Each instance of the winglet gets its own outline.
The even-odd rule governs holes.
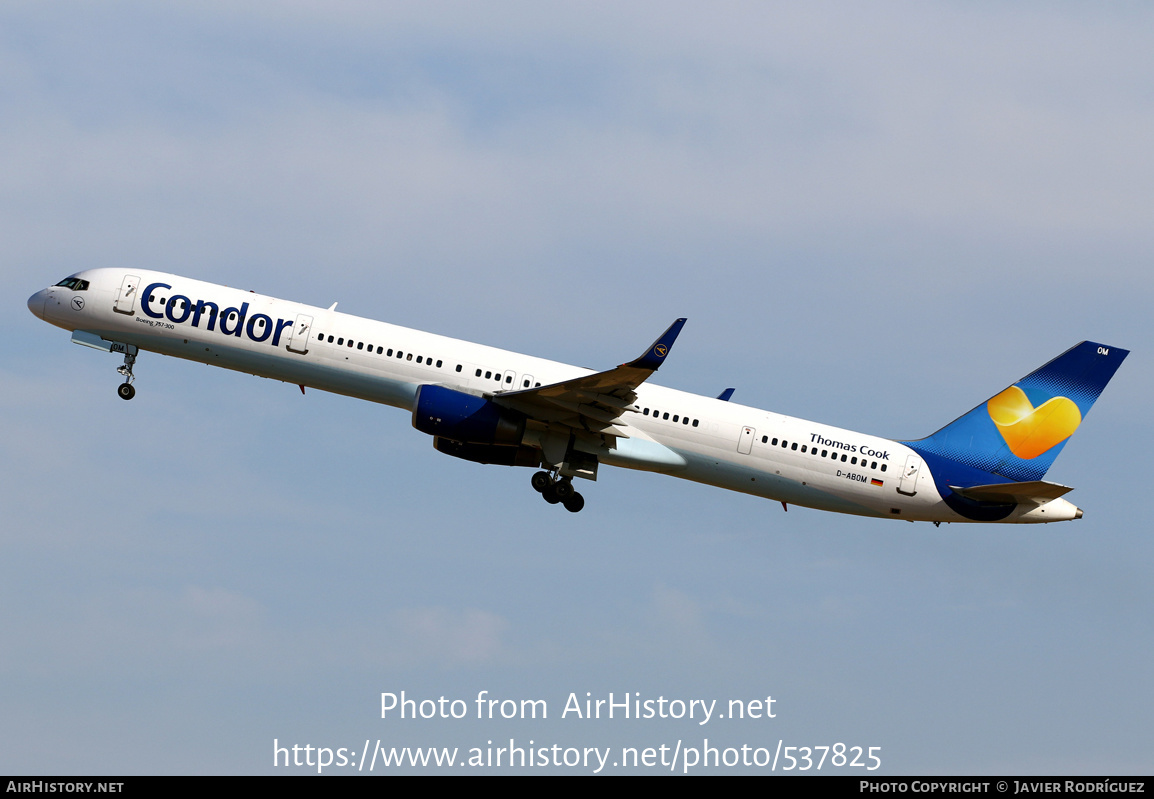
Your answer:
[[[735,391],[735,388],[731,387],[726,389],[716,398],[719,400],[728,402],[731,398]]]
[[[635,360],[625,365],[626,366],[656,371],[664,360],[685,323],[687,318],[679,318],[652,344],[644,354]]]

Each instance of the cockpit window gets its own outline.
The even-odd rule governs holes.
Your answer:
[[[68,288],[74,291],[84,291],[88,289],[89,285],[88,281],[73,277],[69,277],[59,282],[56,286]]]

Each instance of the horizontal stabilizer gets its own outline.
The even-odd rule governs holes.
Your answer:
[[[975,486],[964,488],[950,486],[951,490],[960,495],[972,500],[1003,503],[1034,503],[1041,504],[1060,497],[1074,489],[1056,483],[1041,481],[1029,481]]]

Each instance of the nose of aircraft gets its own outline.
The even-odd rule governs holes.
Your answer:
[[[43,320],[45,312],[45,305],[47,297],[47,290],[45,289],[34,294],[28,299],[27,304],[30,311],[36,316]]]

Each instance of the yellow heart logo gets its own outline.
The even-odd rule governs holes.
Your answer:
[[[1081,413],[1076,404],[1066,397],[1054,397],[1035,408],[1022,390],[1016,386],[1011,386],[988,401],[987,408],[989,415],[1013,454],[1022,459],[1029,460],[1041,455],[1068,438],[1075,432],[1081,421]]]

